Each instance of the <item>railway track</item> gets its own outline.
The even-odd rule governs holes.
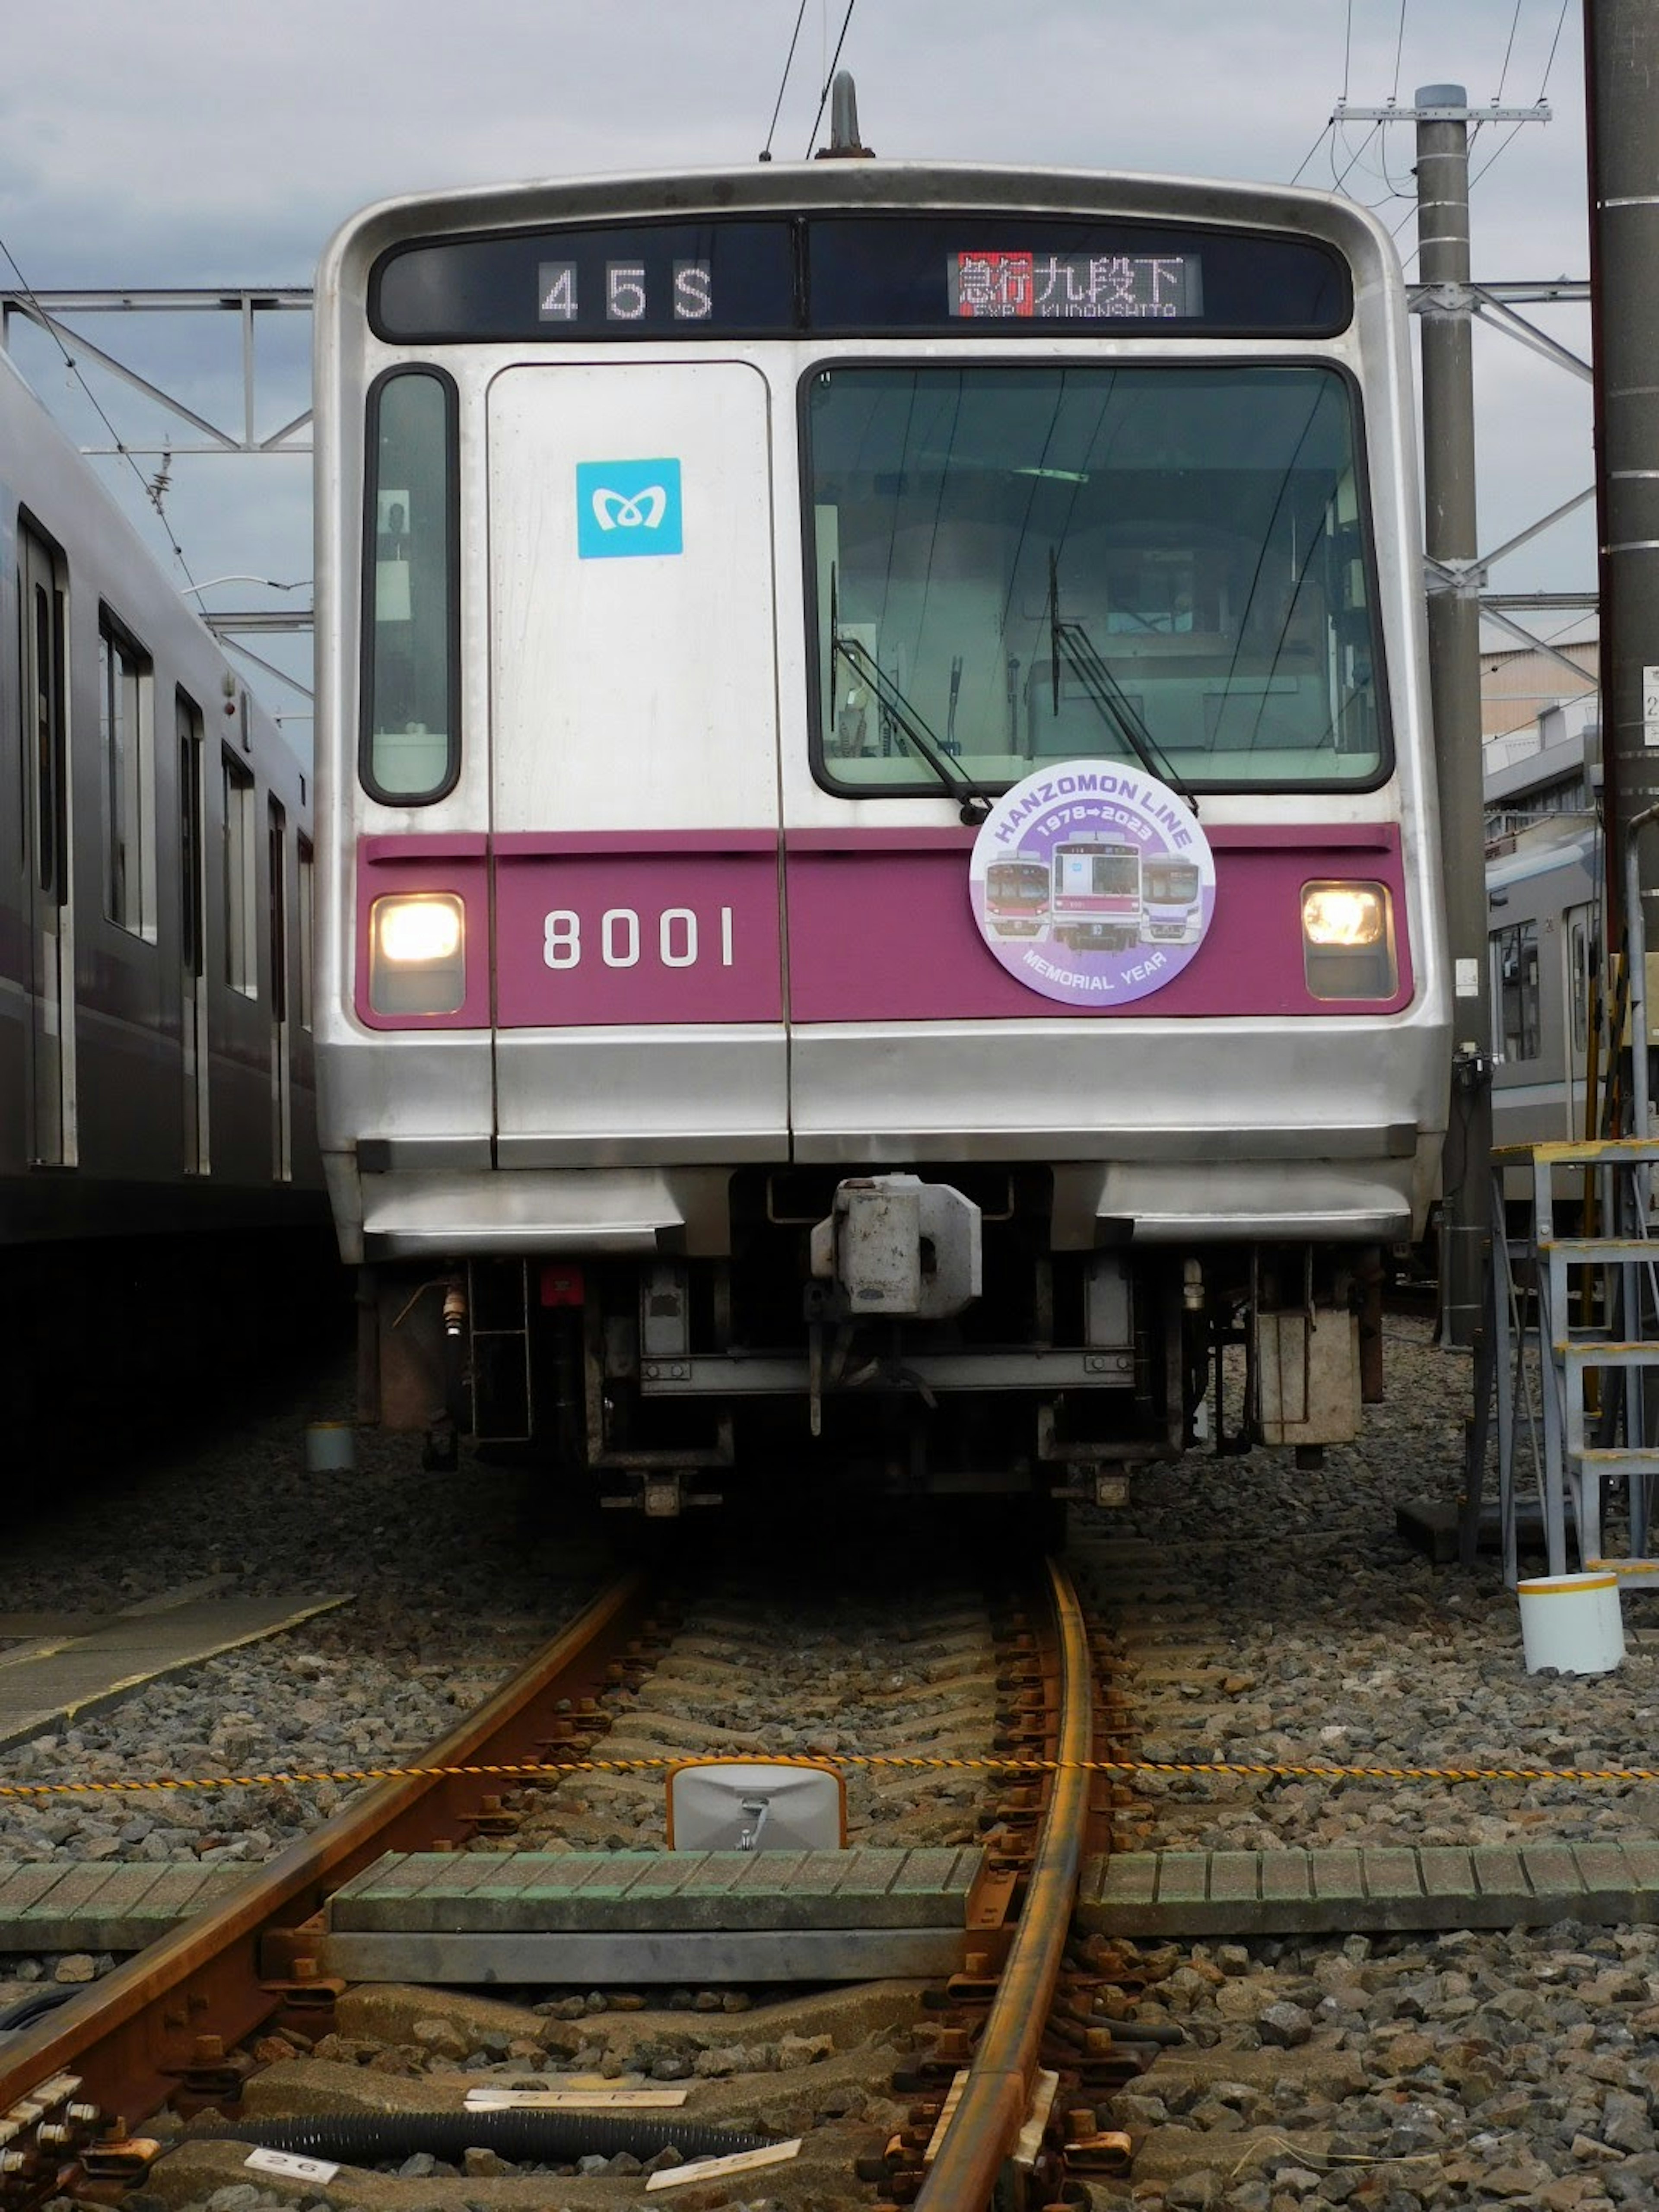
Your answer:
[[[659,1650],[646,1583],[629,1576],[601,1594],[544,1653],[410,1770],[378,1787],[241,1884],[217,1910],[131,1960],[65,2008],[0,2046],[0,2208],[20,2212],[63,2191],[111,2192],[142,2182],[149,2200],[184,2203],[149,2143],[179,2135],[200,2159],[210,2108],[241,2123],[243,2138],[330,2145],[328,2131],[290,2122],[256,2086],[261,2054],[299,2060],[363,2009],[331,1970],[320,1914],[326,1902],[386,1854],[476,1849],[485,1881],[510,1869],[517,1841],[490,1832],[511,1825],[538,1842],[562,1794],[534,1790],[510,1812],[501,1802],[513,1779],[485,1769],[607,1764],[624,1774],[660,1769],[666,1759],[632,1756],[624,1723]],[[1067,2156],[1083,2169],[1121,2162],[1123,2142],[1098,2134],[1077,2085],[1100,2075],[1104,2034],[1061,1972],[1080,1863],[1103,1820],[1084,1771],[1097,1727],[1091,1656],[1083,1613],[1064,1574],[1052,1566],[1028,1622],[1013,1618],[999,1648],[1000,1747],[983,1747],[997,1790],[970,1897],[962,1967],[935,1996],[945,2009],[914,2018],[921,1990],[878,2005],[887,2039],[915,2059],[892,2085],[908,2101],[878,2155],[865,2125],[862,2174],[889,2198],[945,2212],[991,2205],[1006,2175],[1029,2207],[1058,2202]],[[495,2112],[465,2123],[487,2172],[514,2155],[538,2162],[556,2154],[527,2149],[522,2114]],[[653,2122],[688,2157],[747,2139]],[[635,2119],[584,2128],[588,2145],[653,2142]],[[512,2039],[513,2014],[500,2006],[495,2045],[526,2053],[536,2044]],[[1028,1778],[995,1775],[998,1758],[1054,1763]],[[776,2133],[793,2109],[782,2082],[761,2134]],[[842,2103],[867,2115],[889,2108],[842,2091]],[[871,2201],[847,2161],[848,2201]],[[823,2186],[822,2160],[803,2159],[799,2172]],[[426,2009],[440,2021],[452,1997],[434,1992]],[[789,2202],[787,2168],[765,2178]],[[283,2195],[282,2178],[261,2173],[260,2185]],[[285,2185],[304,2203],[303,2176]],[[876,1760],[902,1775],[905,1760]]]

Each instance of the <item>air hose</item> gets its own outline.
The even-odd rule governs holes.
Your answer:
[[[240,2142],[338,2163],[369,2166],[423,2153],[457,2164],[469,2148],[486,2148],[516,2164],[564,2164],[588,2156],[613,2157],[626,2152],[645,2160],[668,2146],[689,2159],[729,2154],[763,2148],[769,2138],[739,2130],[649,2114],[592,2114],[508,2108],[478,2112],[422,2111],[383,2114],[331,2114],[228,2123],[214,2120],[191,2129],[186,2139]]]

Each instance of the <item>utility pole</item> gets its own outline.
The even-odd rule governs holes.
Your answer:
[[[1613,915],[1621,903],[1626,829],[1659,800],[1659,12],[1650,0],[1584,0],[1591,236],[1591,293],[1596,426],[1598,537],[1601,569],[1602,742],[1610,948],[1617,950]],[[1638,839],[1636,870],[1646,944],[1659,940],[1653,902],[1659,896],[1659,833],[1650,829]]]
[[[1441,1213],[1441,1331],[1446,1344],[1470,1347],[1482,1329],[1490,1209],[1488,1167],[1492,1140],[1492,1031],[1488,983],[1480,650],[1480,596],[1486,574],[1477,538],[1473,351],[1473,316],[1498,301],[1471,284],[1468,199],[1468,123],[1548,120],[1547,106],[1470,108],[1462,84],[1419,87],[1411,107],[1341,107],[1344,120],[1415,123],[1419,259],[1428,645],[1443,849],[1443,894],[1454,980],[1454,1058]]]
[[[1424,86],[1415,93],[1419,275],[1425,289],[1421,335],[1425,548],[1431,566],[1427,611],[1431,691],[1436,737],[1449,939],[1454,974],[1454,1058],[1441,1243],[1443,1335],[1449,1345],[1471,1346],[1481,1325],[1490,1207],[1487,1164],[1492,1142],[1490,995],[1486,985],[1487,911],[1486,900],[1472,322],[1468,291],[1470,275],[1467,92],[1461,85]]]

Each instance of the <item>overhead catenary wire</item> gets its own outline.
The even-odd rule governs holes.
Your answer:
[[[818,106],[803,158],[811,159],[818,129],[829,99],[836,72],[857,0],[848,0],[848,4],[834,52],[826,68]]]
[[[1333,190],[1340,192],[1362,157],[1371,140],[1380,135],[1382,126],[1380,123],[1373,122],[1364,138],[1339,174],[1336,170],[1335,161],[1336,146],[1334,139],[1332,150]]]
[[[1492,104],[1495,106],[1500,105],[1514,47],[1523,0],[1516,0],[1496,90],[1493,94]]]
[[[808,0],[800,0],[764,145],[758,159],[763,163],[771,160],[771,148],[805,17]]]
[[[56,345],[69,373],[73,376],[112,441],[116,452],[130,466],[166,532],[169,548],[193,591],[195,585],[190,567],[166,509],[161,489],[168,464],[165,459],[158,481],[147,477],[96,396],[64,342],[56,323],[49,317],[3,237],[0,237],[0,252],[18,281],[18,285],[44,331]]]
[[[1541,106],[1545,100],[1567,13],[1568,0],[1562,0],[1544,70],[1540,80],[1535,104]],[[1522,126],[1522,122],[1516,122],[1487,159],[1469,179],[1470,190],[1487,174],[1510,145]],[[1512,26],[1510,37],[1513,44],[1514,30]],[[1509,64],[1506,53],[1505,71]]]
[[[1544,97],[1553,65],[1567,14],[1569,0],[1563,0],[1540,87],[1538,97],[1540,101]]]
[[[1468,180],[1468,189],[1472,191],[1474,188],[1490,171],[1523,126],[1523,122],[1516,121],[1502,141],[1479,168],[1472,173]]]
[[[1341,191],[1356,166],[1370,167],[1362,161],[1369,144],[1368,137],[1339,173],[1336,162],[1337,133],[1348,98],[1352,50],[1352,0],[1348,0],[1345,15],[1342,91],[1334,112],[1291,179],[1294,185],[1330,134],[1333,190]],[[1404,213],[1390,228],[1390,236],[1398,240],[1417,215],[1416,199],[1396,185],[1388,165],[1385,135],[1379,149],[1380,174],[1390,198],[1407,200]],[[1499,106],[1513,59],[1524,0],[1516,0],[1492,105]],[[1534,104],[1542,107],[1566,20],[1569,0],[1561,0]],[[1468,177],[1470,191],[1487,174],[1513,142],[1527,118],[1516,122],[1488,156]],[[1396,104],[1403,52],[1407,0],[1401,0],[1392,87],[1389,105]],[[1468,149],[1472,152],[1484,123],[1477,114],[1468,136]],[[1367,202],[1374,211],[1384,203]],[[1416,254],[1414,246],[1407,257],[1408,262]]]
[[[1323,144],[1327,137],[1334,133],[1336,127],[1335,119],[1328,120],[1299,163],[1290,181],[1292,186],[1297,184]]]

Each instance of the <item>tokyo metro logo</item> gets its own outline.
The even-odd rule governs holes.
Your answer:
[[[683,552],[680,464],[676,459],[579,463],[576,469],[577,551],[580,559],[673,556]]]

